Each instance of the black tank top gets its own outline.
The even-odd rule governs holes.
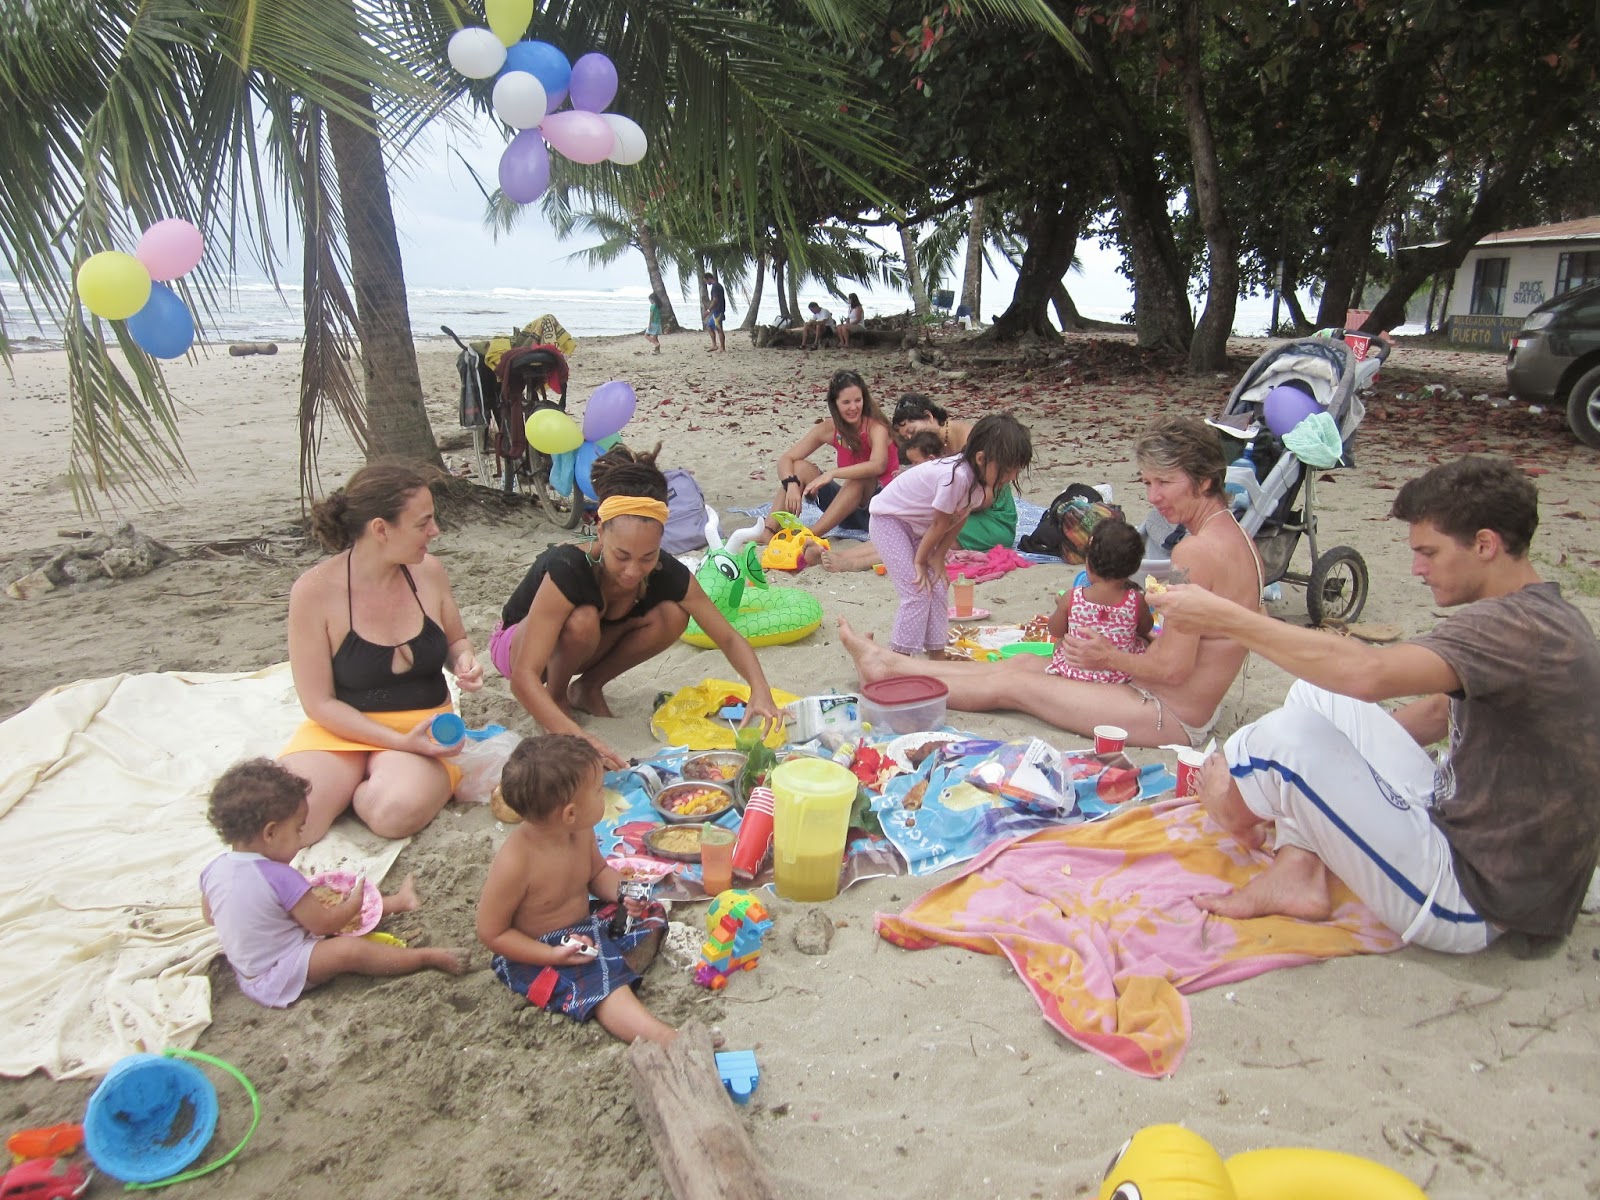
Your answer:
[[[363,712],[394,712],[437,707],[447,702],[449,694],[443,671],[448,652],[448,640],[442,628],[424,611],[421,632],[403,644],[411,650],[412,666],[401,674],[392,669],[397,646],[376,645],[359,636],[354,628],[350,557],[347,551],[347,601],[350,612],[350,630],[332,658],[335,698]],[[421,610],[423,606],[408,568],[400,567]]]

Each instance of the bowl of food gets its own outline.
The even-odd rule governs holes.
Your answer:
[[[740,799],[740,779],[748,758],[747,754],[738,751],[714,750],[689,755],[684,761],[681,768],[681,774],[684,781],[725,783],[732,789],[736,801]]]
[[[711,781],[686,780],[665,787],[650,801],[668,824],[699,823],[716,820],[734,807],[733,789],[729,784]]]

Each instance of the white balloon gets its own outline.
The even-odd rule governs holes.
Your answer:
[[[536,76],[524,71],[507,71],[496,82],[492,95],[493,109],[503,122],[519,130],[534,128],[546,118],[548,104],[546,90]]]
[[[447,45],[447,56],[453,69],[467,78],[480,79],[491,77],[499,71],[506,59],[506,48],[490,29],[479,27],[467,27],[454,34]]]
[[[648,148],[647,136],[638,124],[627,117],[611,113],[600,113],[611,126],[616,139],[616,147],[609,156],[609,160],[620,165],[633,165],[641,161]]]

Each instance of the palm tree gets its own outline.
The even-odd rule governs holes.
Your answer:
[[[162,217],[184,217],[202,228],[215,249],[181,288],[204,321],[242,257],[275,277],[279,265],[267,195],[285,193],[305,227],[306,338],[301,386],[302,483],[314,474],[316,433],[328,404],[368,449],[437,455],[426,435],[379,135],[401,144],[468,84],[447,77],[442,49],[451,32],[478,17],[454,0],[108,0],[92,6],[42,0],[14,11],[0,49],[0,144],[9,148],[9,182],[0,197],[0,250],[28,305],[64,329],[74,424],[69,479],[81,505],[107,490],[144,492],[186,470],[170,397],[157,366],[134,347],[122,326],[83,316],[70,278],[76,265],[96,250],[131,247],[138,229]],[[859,103],[842,119],[837,101],[853,89],[845,62],[760,15],[690,5],[638,8],[620,0],[555,0],[536,17],[531,35],[611,55],[623,81],[623,109],[645,126],[657,157],[672,161],[678,204],[727,225],[744,213],[768,163],[793,150],[855,188],[873,191],[862,170],[892,168],[895,155],[873,131],[876,113]],[[833,36],[882,28],[884,6],[810,0],[809,19]],[[1070,36],[1044,0],[981,0],[979,11]],[[346,367],[354,339],[361,340],[368,393],[364,397]],[[799,243],[800,222],[780,194],[773,224]],[[9,356],[11,314],[0,311],[0,356]],[[108,334],[127,362],[121,366],[106,348]],[[483,104],[490,88],[480,83],[472,93]]]

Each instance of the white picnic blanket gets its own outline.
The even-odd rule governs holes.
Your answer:
[[[142,673],[81,681],[50,692],[0,726],[0,980],[0,1076],[21,1076],[40,1068],[56,1079],[99,1075],[127,1053],[193,1046],[210,1019],[209,963],[219,952],[217,938],[200,916],[198,878],[201,868],[224,847],[204,818],[211,783],[231,762],[277,752],[303,717],[286,663],[251,674]],[[306,873],[347,868],[380,880],[406,843],[377,838],[353,820],[341,820],[329,836],[296,859]]]

